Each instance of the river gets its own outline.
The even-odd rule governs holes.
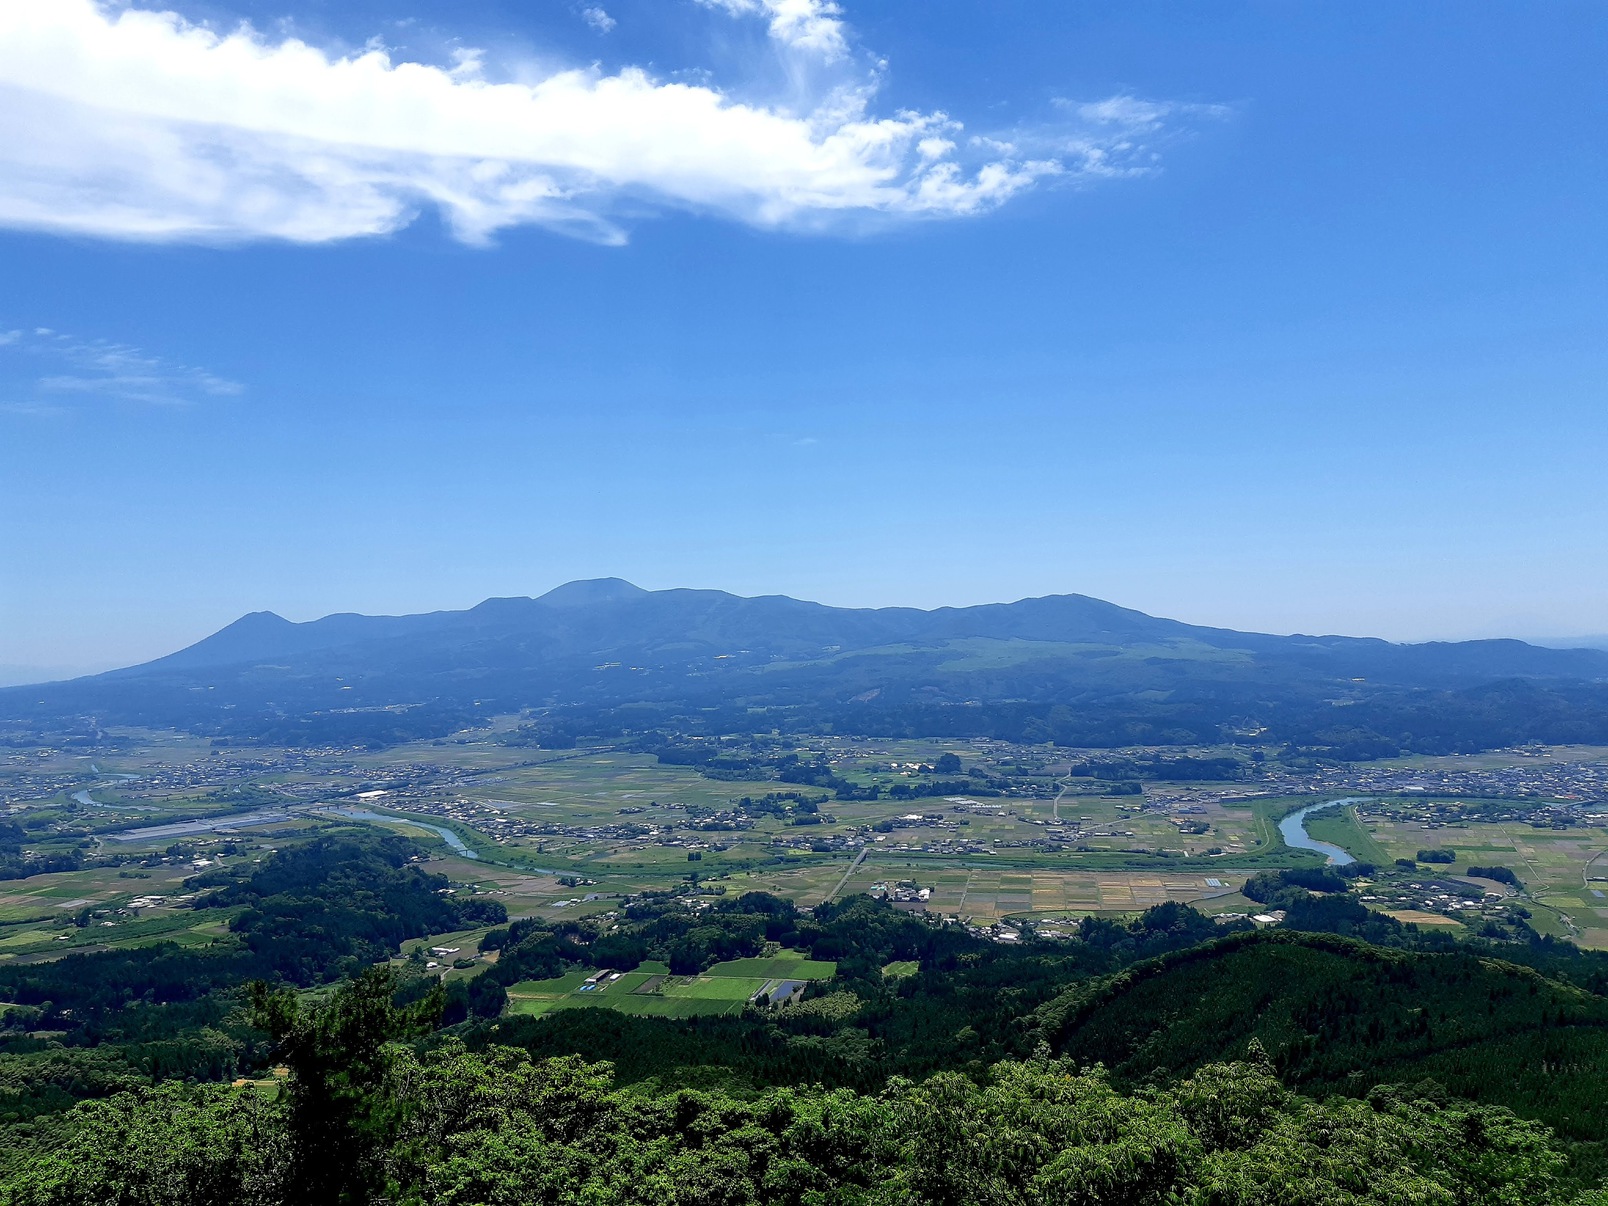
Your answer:
[[[1304,823],[1308,814],[1322,810],[1365,802],[1365,797],[1348,797],[1309,805],[1282,818],[1278,826],[1281,837],[1288,847],[1311,850],[1325,855],[1332,865],[1345,865],[1355,862],[1355,858],[1341,847],[1314,839],[1307,834]]]
[[[113,804],[94,800],[90,793],[90,789],[85,789],[73,794],[71,798],[85,807],[93,807],[111,810],[144,810],[147,806],[143,804]]]
[[[133,829],[106,835],[114,840],[129,841],[153,838],[186,836],[197,833],[223,830],[291,820],[290,812],[272,811],[259,811],[250,813],[229,815],[214,819],[201,819]],[[332,814],[354,820],[409,825],[436,833],[457,853],[466,858],[479,860],[480,856],[453,830],[429,823],[412,815],[389,815],[352,807],[333,806],[314,809],[316,813]],[[528,869],[536,874],[559,875],[558,870],[532,867]]]
[[[479,859],[478,853],[465,844],[458,834],[447,828],[427,823],[412,816],[395,816],[380,814],[372,811],[347,807],[330,807],[319,810],[351,819],[381,822],[400,823],[434,832],[441,836],[454,851],[467,858]]]
[[[263,810],[248,813],[228,814],[220,817],[199,819],[143,827],[107,835],[116,841],[134,841],[143,839],[176,837],[281,822],[292,819],[292,813],[282,810]],[[379,822],[403,823],[435,832],[441,836],[454,851],[470,859],[478,859],[479,855],[465,844],[455,832],[411,817],[387,816],[366,810],[346,807],[331,807],[315,810],[322,813],[332,813],[349,819]]]

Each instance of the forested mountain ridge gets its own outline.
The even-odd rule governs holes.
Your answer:
[[[469,610],[395,617],[340,614],[297,625],[269,613],[255,613],[164,659],[98,677],[116,679],[189,669],[238,667],[268,661],[309,668],[321,660],[369,659],[377,666],[412,655],[428,666],[424,649],[456,652],[465,670],[493,654],[517,653],[531,665],[624,653],[690,666],[703,656],[797,658],[858,652],[909,643],[936,643],[972,639],[1113,647],[1194,645],[1257,654],[1348,677],[1369,672],[1386,680],[1433,686],[1506,677],[1608,678],[1608,652],[1552,649],[1507,639],[1401,645],[1373,638],[1337,636],[1279,636],[1186,624],[1074,594],[957,608],[840,608],[779,596],[743,597],[716,590],[643,590],[616,578],[570,582],[536,598],[492,598]]]
[[[539,598],[491,599],[466,611],[395,617],[335,615],[301,625],[256,612],[186,649],[144,665],[70,682],[0,690],[0,719],[23,725],[83,716],[105,723],[172,725],[248,738],[379,741],[436,736],[520,709],[564,713],[568,728],[609,733],[671,722],[685,728],[751,727],[756,708],[776,727],[903,734],[996,736],[1089,745],[1223,740],[1243,731],[1298,742],[1320,730],[1356,730],[1328,741],[1355,749],[1401,747],[1403,734],[1446,748],[1537,741],[1608,740],[1608,651],[1547,649],[1512,640],[1399,645],[1373,638],[1269,635],[1190,625],[1073,594],[962,608],[841,609],[779,596],[745,598],[713,590],[646,591],[616,579],[569,583]]]

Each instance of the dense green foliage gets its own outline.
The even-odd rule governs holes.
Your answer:
[[[1138,1083],[1162,1068],[1174,1075],[1242,1050],[1253,1037],[1266,1048],[1285,1081],[1306,1090],[1360,1093],[1375,1084],[1432,1077],[1475,1099],[1499,1101],[1580,1139],[1608,1140],[1608,1113],[1598,1099],[1603,1052],[1608,1050],[1608,1000],[1518,966],[1467,951],[1432,954],[1386,949],[1332,936],[1270,931],[1225,938],[1158,958],[1070,990],[1034,1013],[1033,1028],[1062,1053],[1109,1067],[1119,1082]],[[1555,1053],[1540,1093],[1523,1086],[1539,1038]]]
[[[0,999],[12,1003],[0,1028],[0,1123],[24,1123],[70,1106],[73,1101],[173,1078],[207,1080],[230,1078],[263,1062],[266,1036],[241,1013],[243,986],[256,979],[308,986],[337,981],[397,952],[401,940],[505,919],[499,902],[448,894],[448,880],[415,864],[419,849],[404,839],[365,832],[356,836],[326,838],[280,850],[245,877],[229,872],[196,877],[188,885],[200,892],[193,906],[230,918],[230,934],[206,946],[163,945],[74,955],[50,961],[0,966]]]
[[[30,1027],[48,1012],[67,1033],[39,1039],[14,1030],[0,1059],[0,1111],[8,1124],[0,1201],[8,1206],[359,1203],[920,1203],[1568,1203],[1608,1173],[1608,1106],[1599,1089],[1608,1061],[1608,958],[1514,928],[1498,941],[1455,941],[1367,911],[1337,871],[1305,869],[1254,876],[1249,889],[1287,911],[1287,928],[1263,931],[1166,904],[1129,921],[1085,918],[1071,938],[1003,944],[863,896],[804,911],[768,894],[708,896],[691,884],[592,918],[495,926],[482,944],[501,956],[491,969],[444,986],[412,968],[374,968],[403,936],[501,919],[482,899],[451,894],[400,839],[340,840],[284,850],[247,874],[195,881],[200,905],[231,916],[231,934],[211,948],[81,957],[3,971],[10,991],[77,993],[71,1006],[28,1004]],[[577,1007],[542,1016],[499,1016],[509,983],[659,959],[684,973],[782,946],[838,963],[838,975],[784,1009],[673,1021]],[[214,1083],[274,1065],[289,1069],[281,1089],[226,1091]],[[355,977],[336,992],[314,987],[343,974]]]
[[[363,841],[322,838],[275,854],[248,881],[224,883],[198,903],[198,907],[241,908],[230,927],[275,977],[306,985],[328,977],[330,969],[344,965],[354,969],[393,953],[404,939],[506,920],[505,907],[494,901],[448,895],[448,880],[412,864],[419,856],[417,847],[405,839],[388,835]],[[212,882],[205,875],[192,883],[203,888]]]
[[[357,1204],[385,1201],[423,1206],[567,1204],[853,1204],[987,1206],[1023,1203],[1258,1206],[1346,1203],[1545,1206],[1578,1200],[1562,1154],[1546,1128],[1496,1108],[1455,1101],[1436,1091],[1383,1090],[1319,1102],[1289,1092],[1255,1046],[1243,1062],[1208,1065],[1172,1085],[1122,1093],[1104,1074],[1046,1054],[998,1063],[977,1079],[946,1071],[918,1083],[898,1079],[873,1096],[814,1088],[777,1089],[749,1098],[718,1090],[643,1093],[614,1087],[609,1068],[572,1057],[538,1061],[507,1047],[475,1053],[452,1041],[422,1055],[395,1041],[421,1019],[393,1008],[390,977],[371,973],[310,1012],[282,1001],[262,1000],[294,1071],[289,1093],[269,1104],[253,1092],[149,1090],[79,1107],[67,1143],[13,1175],[0,1191],[5,1206]]]

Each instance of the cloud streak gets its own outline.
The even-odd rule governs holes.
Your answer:
[[[1162,119],[1148,102],[1119,98],[1062,114],[1063,135],[1056,138],[970,137],[944,113],[873,113],[879,71],[853,62],[840,9],[825,0],[699,0],[732,16],[762,18],[775,45],[823,79],[805,105],[743,102],[710,85],[660,80],[640,68],[559,70],[518,82],[487,79],[481,53],[464,52],[451,67],[395,60],[381,47],[341,56],[294,39],[274,40],[245,25],[223,34],[168,12],[106,7],[92,0],[0,0],[0,226],[129,240],[222,242],[268,239],[315,243],[394,232],[434,207],[463,242],[484,243],[505,228],[533,224],[612,244],[625,240],[624,215],[666,209],[710,213],[758,226],[820,229],[855,221],[961,217],[991,210],[1040,180],[1109,178],[1117,161],[1142,169],[1136,138],[1154,136]]]
[[[63,404],[73,397],[95,397],[150,406],[181,406],[243,394],[243,386],[204,369],[168,361],[128,345],[77,338],[45,327],[30,331],[16,330],[0,332],[0,379],[9,395],[33,395],[0,404],[0,410],[17,415],[42,416],[60,414],[71,408]]]

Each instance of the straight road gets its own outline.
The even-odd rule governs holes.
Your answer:
[[[830,903],[843,889],[849,878],[865,859],[869,851],[869,846],[863,846],[860,851],[832,890],[825,898],[824,903]]]

